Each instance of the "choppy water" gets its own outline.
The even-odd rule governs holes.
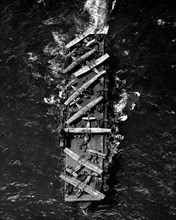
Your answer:
[[[176,218],[176,186],[175,182],[176,164],[176,122],[175,109],[176,103],[174,50],[176,41],[172,31],[175,29],[173,7],[164,1],[160,4],[151,5],[148,0],[145,5],[140,4],[132,5],[128,2],[128,10],[121,0],[117,2],[111,18],[109,36],[111,40],[109,52],[111,56],[110,67],[120,77],[127,80],[126,86],[129,91],[139,91],[141,95],[140,101],[129,117],[127,121],[122,123],[120,129],[125,136],[125,140],[122,145],[124,152],[121,162],[117,163],[111,171],[113,177],[108,181],[111,189],[105,202],[91,211],[86,217],[76,206],[63,203],[58,176],[61,170],[60,163],[60,150],[58,146],[58,136],[56,130],[59,118],[59,98],[57,105],[49,105],[44,102],[44,98],[53,97],[60,92],[64,84],[64,76],[58,75],[56,70],[60,68],[65,59],[64,42],[69,40],[73,35],[83,28],[88,20],[86,12],[81,14],[84,2],[74,0],[71,5],[69,0],[62,1],[46,0],[41,1],[9,0],[0,2],[1,23],[0,30],[0,93],[0,220],[36,220],[43,219],[47,220],[70,219],[74,220],[92,219],[96,220],[105,219],[114,220],[141,219],[166,219],[171,220]],[[111,80],[113,85],[112,93],[114,101],[119,99],[115,84],[114,73]]]

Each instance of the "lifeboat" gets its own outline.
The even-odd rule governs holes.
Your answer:
[[[63,119],[62,128],[60,129],[61,137],[60,145],[63,149],[63,156],[62,160],[63,164],[63,170],[60,177],[64,185],[64,193],[63,193],[65,202],[77,202],[81,208],[86,208],[94,201],[102,201],[105,197],[105,192],[109,189],[106,183],[109,158],[110,154],[108,148],[108,141],[111,134],[111,130],[108,123],[108,96],[107,92],[108,76],[108,69],[106,64],[109,57],[105,50],[105,34],[93,34],[83,33],[67,44],[68,56],[67,66],[63,69],[63,73],[68,77],[68,83],[65,88],[65,99],[63,102]]]

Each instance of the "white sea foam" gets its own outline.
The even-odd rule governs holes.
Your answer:
[[[114,0],[112,3],[111,11],[113,11],[115,7],[116,1],[117,0]]]
[[[49,79],[50,82],[52,82],[56,79],[59,80],[59,83],[57,87],[58,88],[60,89],[59,96],[55,97],[56,96],[51,94],[51,96],[50,97],[46,97],[44,98],[44,102],[51,105],[55,105],[59,106],[60,102],[60,98],[62,97],[62,91],[65,85],[63,76],[61,75],[64,65],[66,57],[67,59],[67,54],[65,48],[65,43],[67,40],[68,36],[65,34],[64,34],[54,31],[52,33],[54,41],[54,42],[51,43],[51,41],[44,49],[44,53],[48,55],[49,56],[56,56],[48,61],[51,72],[52,73]]]
[[[51,105],[55,104],[55,97],[56,96],[52,95],[48,98],[44,98],[44,102],[48,104],[52,104]]]
[[[34,55],[32,52],[28,52],[27,56],[28,54],[28,60],[30,61],[34,61],[38,60],[38,56]]]
[[[54,31],[52,33],[54,41],[53,43],[50,42],[44,49],[44,53],[50,56],[55,56],[54,58],[49,60],[48,63],[50,64],[49,66],[51,70],[53,76],[57,78],[59,77],[58,72],[61,71],[62,71],[65,59],[67,55],[66,52],[65,47],[65,43],[67,40],[68,36],[66,34],[62,34],[58,32]]]
[[[87,26],[87,31],[91,33],[102,33],[106,34],[108,30],[107,21],[107,2],[104,0],[87,0],[84,6],[84,9],[88,11],[90,15],[90,23],[88,27]]]
[[[124,92],[120,95],[121,97],[120,101],[116,104],[114,106],[115,112],[118,113],[122,114],[122,112],[125,107],[127,103],[128,95],[126,91],[122,91]]]
[[[56,25],[60,23],[60,20],[58,18],[54,17],[53,17],[51,18],[50,18],[42,22],[44,25]]]
[[[122,112],[125,110],[123,109],[131,110],[129,111],[133,110],[136,105],[135,102],[139,99],[140,95],[140,93],[138,92],[134,92],[130,94],[128,94],[124,89],[121,95],[120,94],[121,100],[120,98],[119,102],[114,105],[114,111],[116,115],[117,116],[119,121],[123,121],[127,120],[128,116]]]
[[[19,195],[17,194],[18,195],[11,196],[6,199],[9,200],[12,202],[17,202],[15,201],[19,199]]]

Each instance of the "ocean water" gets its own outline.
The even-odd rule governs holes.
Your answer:
[[[88,23],[88,14],[83,9],[85,1],[76,0],[72,1],[36,0],[29,1],[21,0],[7,0],[0,3],[1,22],[0,27],[0,175],[0,220],[58,220],[62,219],[69,220],[99,219],[140,220],[171,220],[176,218],[176,184],[175,180],[176,166],[176,96],[175,57],[176,37],[174,33],[176,26],[176,19],[172,2],[162,1],[154,3],[150,1],[132,3],[131,1],[117,1],[109,20],[109,53],[111,57],[109,64],[110,68],[110,90],[112,103],[117,103],[119,99],[118,78],[124,81],[121,85],[129,92],[137,91],[142,94],[133,111],[128,112],[128,120],[120,123],[120,130],[126,139],[120,144],[124,155],[120,158],[114,158],[114,165],[110,170],[111,176],[109,180],[110,189],[104,202],[93,207],[86,215],[74,204],[67,204],[63,202],[59,176],[61,169],[61,150],[59,149],[57,127],[60,121],[59,108],[60,99],[66,76],[62,75],[60,70],[67,57],[64,47],[66,42],[73,38],[74,34],[79,33]]]

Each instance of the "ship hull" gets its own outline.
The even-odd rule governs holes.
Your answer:
[[[68,85],[66,91],[66,98],[64,101],[64,114],[62,129],[63,166],[63,171],[60,177],[64,183],[64,200],[67,202],[78,202],[81,208],[86,208],[91,202],[104,200],[105,196],[105,191],[107,190],[106,179],[105,179],[107,168],[108,139],[111,132],[109,128],[107,110],[108,112],[107,82],[108,84],[108,71],[106,63],[109,56],[105,51],[105,44],[104,35],[91,35],[89,36],[81,37],[78,44],[78,37],[66,46],[70,54],[74,54],[71,58],[69,65],[62,72],[68,74]],[[83,54],[89,54],[84,56]]]

